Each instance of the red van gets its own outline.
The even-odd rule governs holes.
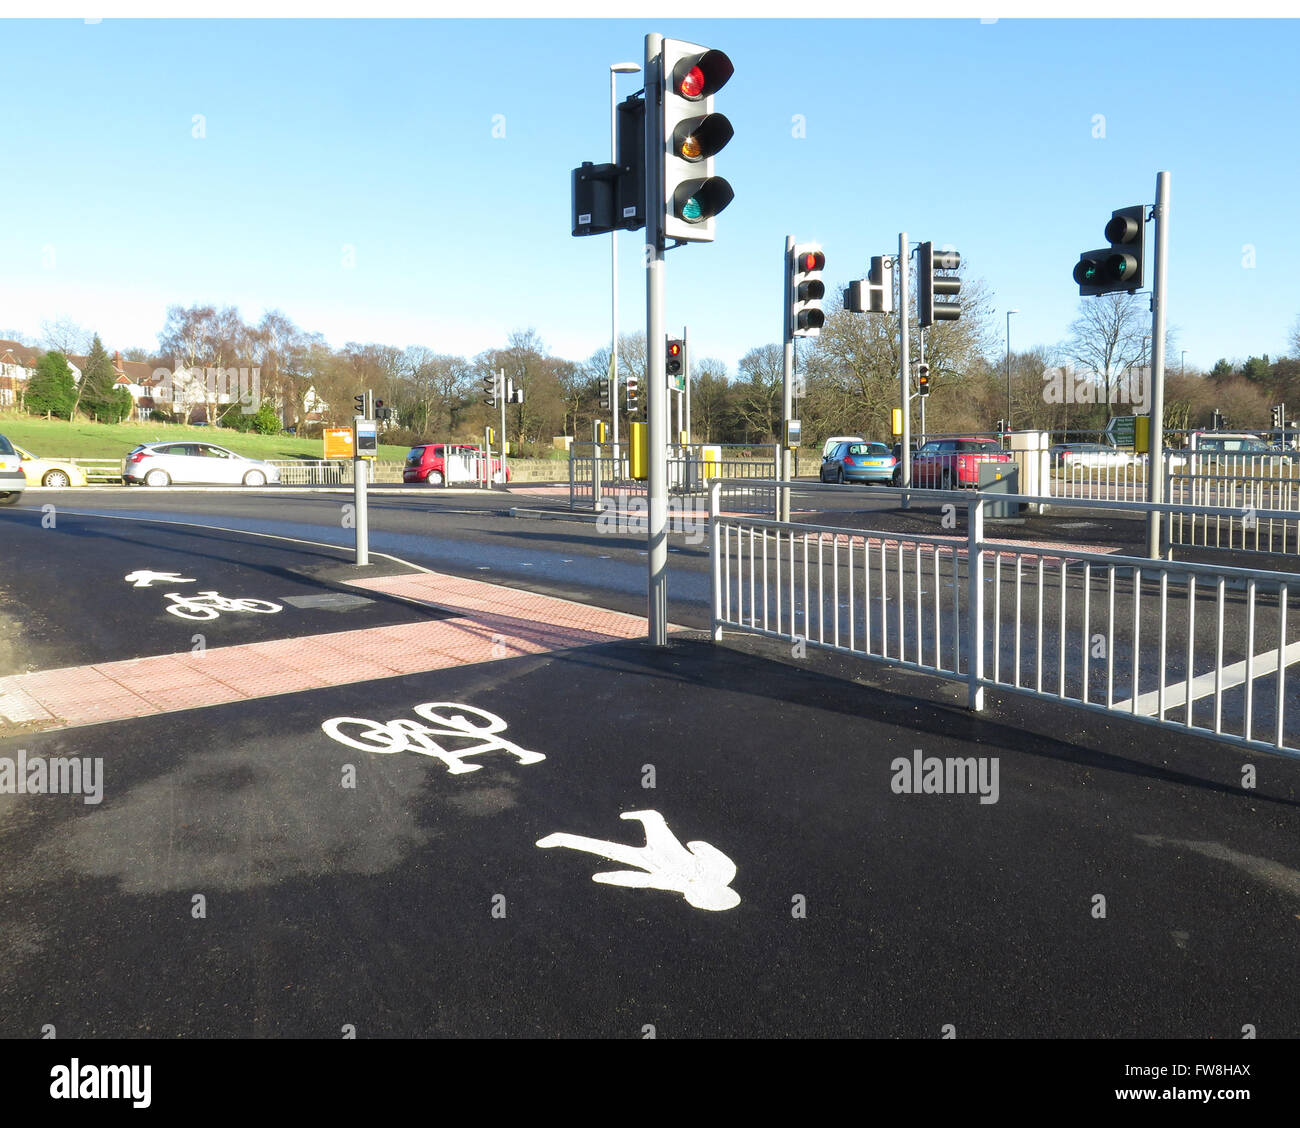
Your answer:
[[[486,460],[481,449],[476,447],[446,444],[448,453],[444,454],[444,443],[431,443],[414,446],[409,450],[403,469],[403,481],[407,483],[421,483],[433,486],[441,486],[447,483],[470,483],[483,480]],[[508,464],[503,475],[500,457],[492,457],[491,462],[491,481],[497,484],[510,481],[511,473]],[[447,464],[448,458],[451,462],[450,475]]]

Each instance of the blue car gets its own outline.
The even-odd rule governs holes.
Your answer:
[[[820,477],[821,482],[855,482],[893,484],[897,459],[884,443],[855,441],[838,443],[825,457],[821,466]]]

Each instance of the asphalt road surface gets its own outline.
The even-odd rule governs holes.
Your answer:
[[[1300,1033],[1300,992],[1289,975],[1300,917],[1300,764],[1058,706],[992,694],[987,714],[966,711],[963,687],[754,639],[718,645],[688,634],[663,652],[629,641],[484,662],[107,723],[0,737],[0,763],[74,757],[98,767],[102,796],[0,794],[5,972],[0,981],[0,1035],[34,1037],[49,1023],[64,1037],[337,1036],[350,1023],[363,1035],[823,1036],[1102,1037],[1294,1037]],[[217,531],[224,524],[344,544],[338,498],[140,493],[112,500],[141,521],[82,517],[93,495],[70,495],[47,530],[28,506],[0,515],[0,529],[25,575],[4,571],[19,654],[33,633],[46,648],[31,664],[88,662],[168,650],[161,587],[130,587],[122,577],[137,569],[178,572],[211,590],[285,605],[212,645],[416,621],[439,612],[383,599],[329,609],[349,574],[345,552]],[[586,526],[485,515],[502,497],[373,500],[374,550],[402,552],[421,566],[641,611],[645,564],[637,538],[601,534]],[[673,618],[707,622],[705,550],[673,538]],[[928,790],[936,763],[950,786]]]

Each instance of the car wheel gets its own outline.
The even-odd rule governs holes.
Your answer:
[[[438,471],[430,471],[425,481],[428,486],[441,486],[443,483],[443,474]]]
[[[42,480],[42,485],[51,488],[64,488],[72,486],[70,477],[66,472],[59,470],[51,470],[45,474]]]
[[[835,480],[836,484],[844,484],[844,476],[842,467],[839,468],[837,468],[836,476]]]
[[[894,470],[891,480],[891,485],[897,487],[901,486],[902,480],[902,473],[901,468]]]
[[[952,490],[951,471],[944,469],[942,476],[941,488],[945,490]]]
[[[17,503],[21,496],[21,491],[9,491],[0,494],[0,506],[13,505]]]
[[[244,486],[260,487],[265,485],[267,480],[264,472],[256,470],[246,473],[243,479]]]
[[[164,471],[160,469],[152,469],[143,477],[144,484],[153,487],[162,487],[170,485],[171,480],[168,474]]]

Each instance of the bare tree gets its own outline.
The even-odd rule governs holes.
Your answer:
[[[91,336],[90,332],[67,317],[61,317],[52,321],[43,321],[41,327],[43,340],[48,348],[61,353],[65,356],[83,354],[87,351]]]
[[[1126,293],[1111,293],[1083,299],[1080,314],[1072,324],[1068,350],[1075,362],[1089,372],[1094,373],[1103,386],[1107,423],[1112,415],[1112,390],[1118,377],[1127,369],[1143,360],[1146,354],[1144,335],[1150,322],[1144,317],[1144,302],[1135,295]]]
[[[280,310],[270,310],[265,313],[259,324],[248,331],[251,359],[258,369],[262,395],[278,404],[283,425],[300,426],[306,396],[312,382],[306,365],[313,344],[324,344],[320,334],[307,334]]]
[[[715,441],[724,424],[731,392],[727,378],[725,362],[712,358],[704,358],[691,364],[691,377],[692,381],[691,402],[692,430],[707,443]]]
[[[755,439],[761,442],[776,441],[781,419],[784,361],[783,345],[774,343],[753,348],[743,356],[739,363],[740,382],[734,388],[735,408],[744,425],[746,440]]]

